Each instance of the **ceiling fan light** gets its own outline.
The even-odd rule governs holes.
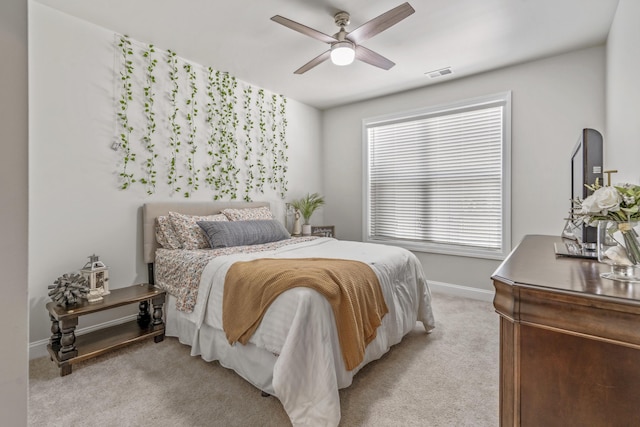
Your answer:
[[[331,48],[331,60],[333,64],[341,66],[348,65],[352,63],[355,58],[355,51],[352,43],[346,41],[342,41],[333,44]]]

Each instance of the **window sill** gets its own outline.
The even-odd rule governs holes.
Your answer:
[[[510,252],[507,250],[503,251],[473,248],[460,246],[422,243],[395,240],[373,239],[365,239],[363,240],[368,243],[382,244],[401,247],[414,252],[429,253],[455,256],[479,258],[491,260],[496,260],[503,261]]]

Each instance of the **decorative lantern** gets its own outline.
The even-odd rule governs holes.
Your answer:
[[[102,300],[104,295],[109,294],[108,277],[108,269],[104,263],[100,261],[98,256],[94,254],[88,257],[90,259],[81,270],[81,272],[87,279],[89,286],[89,292],[86,299],[90,302],[94,302]]]

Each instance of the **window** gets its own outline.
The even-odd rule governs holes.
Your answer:
[[[412,250],[497,259],[504,259],[510,248],[510,92],[398,115],[364,120],[364,231],[365,241],[400,245]]]

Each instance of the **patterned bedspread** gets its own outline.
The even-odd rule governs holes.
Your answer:
[[[180,311],[191,313],[195,307],[201,275],[207,264],[213,259],[220,256],[241,253],[251,253],[271,251],[285,246],[317,239],[315,235],[257,245],[232,247],[215,249],[176,250],[168,249],[158,249],[155,256],[154,273],[155,285],[165,290],[170,294],[176,297],[176,308]]]

